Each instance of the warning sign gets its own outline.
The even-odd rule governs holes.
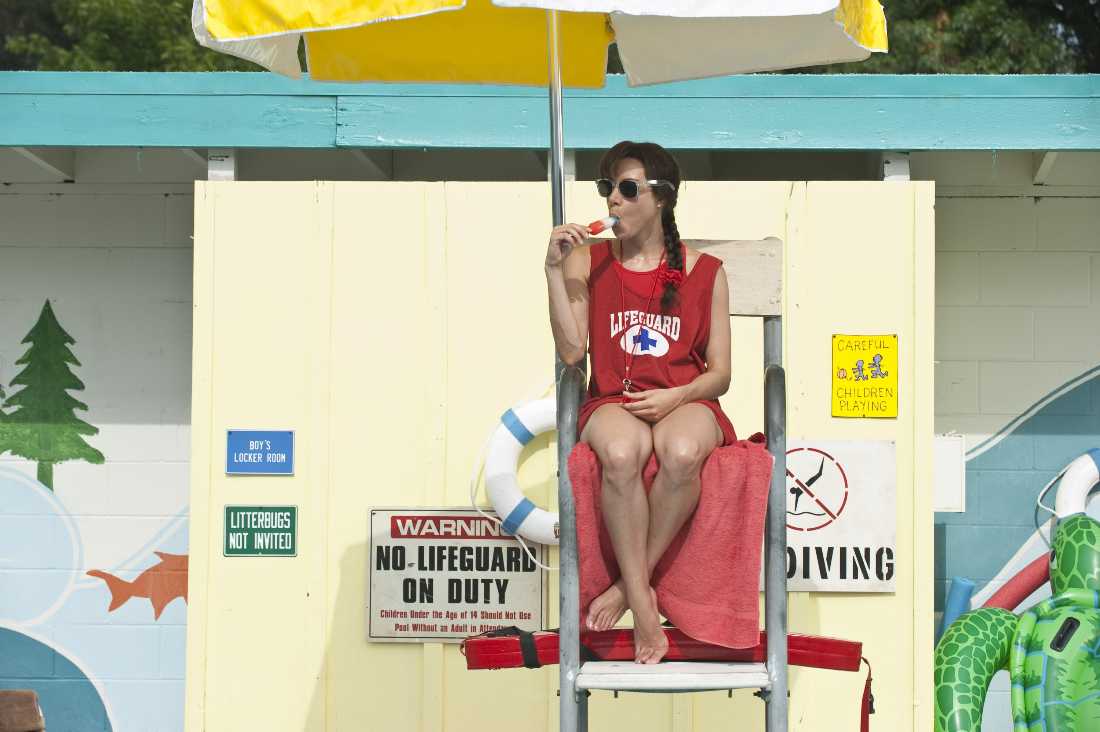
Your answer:
[[[893,592],[896,557],[896,452],[894,443],[889,441],[853,441],[849,442],[793,441],[787,444],[787,570],[789,591]]]
[[[455,508],[431,509],[372,509],[370,527],[370,591],[368,603],[369,640],[391,642],[455,641],[500,627],[515,626],[525,630],[537,630],[543,627],[543,572],[515,538],[502,532],[499,523],[471,509]],[[545,563],[545,546],[526,542],[540,562]]]
[[[832,338],[832,417],[874,418],[896,418],[898,413],[898,354],[896,334],[884,335],[852,335],[834,334]]]

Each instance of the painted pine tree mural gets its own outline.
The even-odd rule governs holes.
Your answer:
[[[97,435],[98,429],[78,418],[74,410],[87,411],[87,406],[70,395],[68,391],[83,391],[84,385],[69,367],[81,365],[69,347],[76,341],[61,327],[47,299],[35,325],[21,343],[31,345],[15,365],[24,367],[11,382],[11,388],[23,387],[6,399],[3,406],[15,409],[6,415],[4,427],[9,436],[5,445],[13,454],[38,463],[37,479],[53,491],[53,465],[70,460],[83,460],[95,464],[104,463],[104,455],[84,441],[84,436]]]

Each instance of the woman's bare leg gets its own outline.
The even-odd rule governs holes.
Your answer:
[[[701,404],[692,403],[680,406],[653,427],[654,447],[660,467],[649,494],[650,520],[647,538],[647,548],[651,559],[650,572],[664,554],[673,539],[696,508],[701,490],[700,472],[703,464],[717,446],[721,444],[722,434],[712,411]]]
[[[642,471],[652,452],[652,437],[649,425],[628,413],[620,405],[609,404],[599,407],[589,420],[581,439],[590,444],[600,460],[603,476],[601,491],[601,511],[619,566],[626,599],[635,616],[635,661],[642,663],[657,663],[667,650],[667,640],[660,628],[654,593],[649,585],[646,544],[649,521],[649,508],[642,481]]]
[[[654,447],[661,467],[648,497],[649,517],[646,546],[647,556],[647,577],[651,574],[671,542],[697,505],[701,487],[700,468],[714,448],[721,444],[722,434],[713,413],[706,407],[699,404],[688,404],[675,409],[653,428]],[[590,624],[593,630],[606,630],[614,626],[625,612],[627,605],[624,582],[620,579],[594,601],[590,607],[599,609],[599,614],[590,611]]]

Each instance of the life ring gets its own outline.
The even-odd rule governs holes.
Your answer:
[[[552,398],[530,402],[507,410],[503,415],[488,444],[485,463],[485,486],[491,504],[502,521],[502,532],[513,535],[518,534],[524,538],[543,544],[554,545],[559,544],[559,530],[558,515],[539,508],[522,493],[516,476],[519,457],[525,445],[539,435],[556,428],[556,401]]]
[[[1065,470],[1056,495],[1055,511],[1060,521],[1074,514],[1085,512],[1089,493],[1100,479],[1100,449],[1093,448],[1070,463]]]

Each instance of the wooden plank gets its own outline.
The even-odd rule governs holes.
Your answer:
[[[546,94],[542,88],[464,85],[332,84],[281,79],[272,74],[113,74],[0,72],[0,106],[7,112],[0,133],[0,145],[23,146],[137,145],[183,147],[377,148],[382,147],[536,149],[548,146]],[[921,77],[753,75],[630,89],[621,78],[609,78],[606,89],[566,91],[566,144],[577,149],[604,149],[620,139],[619,121],[630,118],[635,139],[659,139],[671,149],[757,150],[1077,150],[1100,149],[1100,81],[1096,76],[1018,77]]]
[[[684,240],[687,245],[722,259],[726,271],[730,295],[730,314],[737,316],[782,315],[783,244],[779,238],[770,237],[763,240]]]
[[[622,96],[636,98],[754,97],[891,98],[902,97],[945,98],[964,105],[968,99],[980,97],[1093,98],[1100,96],[1100,75],[980,75],[748,74],[630,88],[622,75],[608,75],[604,89],[564,89],[565,98]],[[546,88],[539,86],[440,84],[395,84],[314,82],[306,78],[297,81],[268,72],[151,72],[145,73],[0,71],[0,94],[32,94],[107,95],[120,94],[264,96],[441,96],[464,97],[499,96],[530,97],[546,100]]]
[[[604,149],[621,138],[620,120],[632,119],[632,138],[658,139],[669,148],[691,149],[824,150],[866,149],[877,150],[1100,149],[1100,98],[1063,99],[1017,98],[976,98],[963,101],[921,98],[870,98],[825,99],[804,97],[768,98],[692,98],[689,115],[684,113],[682,100],[655,98],[578,97],[568,100],[564,137],[568,146],[579,149]],[[402,97],[339,97],[337,146],[359,147],[421,147],[546,148],[549,138],[545,99],[518,97],[484,97],[457,103],[452,98]]]
[[[278,147],[304,148],[333,147],[336,139],[336,97],[193,96],[148,94],[142,95],[108,95],[0,94],[0,106],[4,111],[4,124],[0,126],[0,146],[151,146],[174,147]]]

